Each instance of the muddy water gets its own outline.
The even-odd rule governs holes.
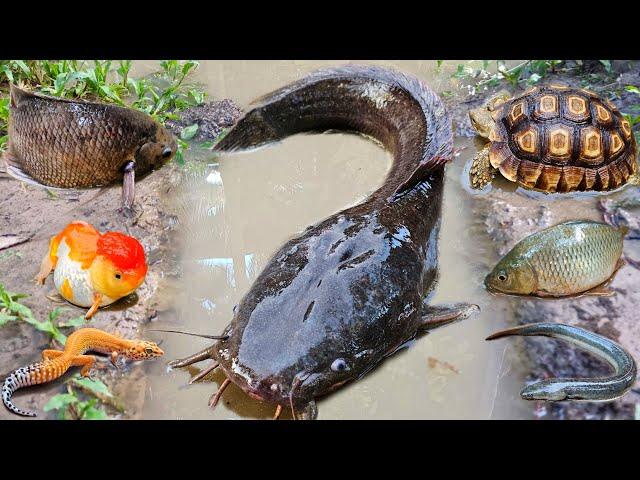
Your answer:
[[[284,242],[310,225],[363,199],[379,186],[391,164],[391,157],[373,143],[358,137],[340,133],[308,136],[299,135],[273,146],[250,153],[215,158],[205,151],[192,148],[178,186],[164,199],[172,209],[178,223],[175,245],[180,257],[181,276],[166,290],[171,307],[161,312],[153,328],[174,328],[218,335],[231,318],[232,311],[275,250]],[[470,139],[459,139],[456,146],[464,150],[447,169],[440,247],[440,280],[434,302],[465,301],[478,304],[483,310],[478,317],[433,332],[387,360],[365,378],[319,401],[319,419],[417,419],[528,418],[531,408],[515,396],[521,377],[515,369],[509,342],[488,343],[483,338],[508,323],[504,301],[489,296],[481,286],[484,275],[495,260],[482,226],[471,214],[474,197],[459,184],[463,166],[476,150]],[[186,419],[269,418],[274,409],[249,398],[233,385],[226,390],[215,412],[206,403],[224,379],[218,371],[199,384],[188,385],[189,376],[199,369],[167,371],[163,361],[149,365],[149,379],[144,417]],[[213,98],[232,98],[245,109],[251,99],[296,79],[312,69],[342,62],[224,62],[202,62],[198,75]],[[452,90],[451,75],[457,62],[445,62],[438,71],[434,61],[417,62],[370,62],[397,68],[419,76],[438,91]],[[147,332],[150,338],[162,339],[167,359],[185,356],[209,345],[205,339]],[[139,72],[148,65],[138,64]]]

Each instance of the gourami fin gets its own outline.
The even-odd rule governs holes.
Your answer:
[[[583,293],[584,296],[601,296],[606,297],[611,296],[615,294],[615,292],[603,284],[596,287]]]
[[[6,173],[13,178],[27,184],[51,190],[61,191],[67,189],[42,184],[33,178],[22,169],[22,161],[9,150],[5,151],[2,157],[5,163],[6,169]]]
[[[10,108],[18,108],[22,99],[33,98],[37,98],[51,100],[58,102],[81,104],[105,105],[101,102],[95,102],[79,99],[74,99],[54,96],[45,94],[38,92],[29,91],[19,87],[14,84],[11,84],[10,89]]]
[[[36,95],[26,90],[19,88],[14,84],[10,84],[10,108],[16,108],[19,106],[20,102],[23,98],[34,97]]]

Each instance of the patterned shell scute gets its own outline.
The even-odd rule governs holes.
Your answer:
[[[559,191],[564,192],[578,190],[611,190],[624,184],[637,169],[637,156],[634,136],[629,124],[611,102],[587,90],[552,84],[531,89],[522,95],[504,103],[493,114],[496,125],[489,156],[492,165],[500,170],[503,176],[526,187],[550,192]]]

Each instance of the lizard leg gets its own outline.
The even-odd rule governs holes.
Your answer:
[[[118,363],[118,353],[117,351],[113,351],[110,355],[110,360],[113,366],[117,368],[119,368]]]
[[[47,349],[46,349],[42,351],[42,356],[45,361],[56,358],[63,354],[64,352],[59,350]]]
[[[98,309],[102,300],[102,295],[98,293],[97,293],[95,294],[94,295],[94,301],[91,307],[87,312],[85,316],[85,319],[90,319],[95,313]]]
[[[74,358],[72,362],[72,366],[82,366],[80,373],[83,377],[88,377],[90,369],[92,368],[96,360],[96,357],[92,355],[79,355]]]

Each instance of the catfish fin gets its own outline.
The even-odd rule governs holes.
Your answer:
[[[451,303],[440,305],[423,305],[421,316],[421,320],[420,331],[427,331],[459,321],[468,318],[481,310],[478,306],[473,304],[459,303]]]
[[[295,411],[294,420],[316,420],[318,415],[318,408],[315,399],[309,402],[305,407],[305,408],[300,411]]]

